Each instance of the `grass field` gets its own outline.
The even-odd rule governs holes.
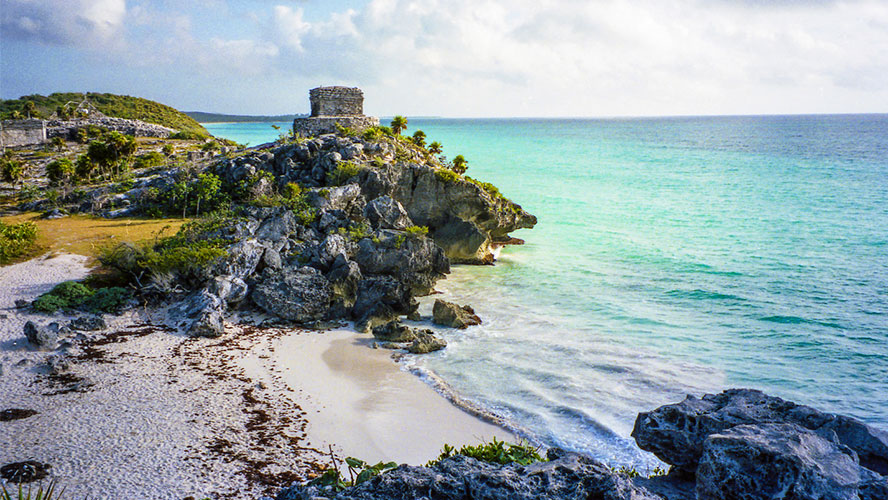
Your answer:
[[[58,219],[41,219],[39,213],[27,213],[0,217],[0,221],[9,224],[14,224],[30,220],[38,226],[38,234],[35,249],[29,254],[16,260],[20,262],[46,253],[72,253],[95,258],[102,247],[120,242],[137,242],[153,238],[162,231],[164,235],[173,235],[188,219],[106,219],[81,215],[74,215]]]

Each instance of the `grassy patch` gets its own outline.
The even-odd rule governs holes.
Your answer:
[[[78,254],[94,258],[98,256],[100,248],[122,241],[137,242],[150,239],[161,230],[165,228],[176,230],[188,221],[181,219],[104,219],[81,215],[77,215],[51,220],[40,218],[39,214],[28,213],[0,218],[0,223],[7,225],[25,223],[31,223],[37,228],[37,235],[35,243],[26,256],[32,256],[39,253],[58,252]]]
[[[34,223],[26,221],[17,223],[9,224],[0,221],[0,264],[4,264],[14,259],[30,253],[34,247],[37,239],[38,229]]]
[[[337,186],[343,185],[346,181],[359,173],[362,168],[361,166],[349,161],[339,162],[332,172],[328,172],[327,177],[327,181],[328,185]]]

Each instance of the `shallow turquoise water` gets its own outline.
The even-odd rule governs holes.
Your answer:
[[[450,343],[448,349],[415,361],[418,367],[436,372],[464,397],[511,419],[536,440],[593,453],[613,463],[652,465],[651,457],[636,450],[628,436],[636,413],[693,394],[730,387],[751,387],[827,410],[849,414],[888,430],[888,115],[855,116],[741,117],[600,120],[410,120],[408,134],[420,127],[431,139],[443,142],[446,155],[463,154],[469,161],[469,175],[496,184],[502,192],[539,217],[537,228],[516,233],[527,245],[507,248],[495,266],[459,267],[439,287],[448,297],[474,306],[485,324],[462,332],[442,331]],[[266,124],[274,133],[248,141],[255,145],[278,135]],[[208,127],[213,134],[226,136],[224,129]]]

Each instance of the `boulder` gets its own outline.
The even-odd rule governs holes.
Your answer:
[[[43,350],[52,350],[56,348],[59,336],[59,327],[58,323],[51,323],[45,326],[38,325],[31,321],[27,321],[24,326],[24,335],[31,344],[38,349]]]
[[[228,275],[242,279],[245,279],[254,273],[262,258],[265,251],[265,247],[255,239],[248,239],[236,243],[228,247],[228,255],[222,259],[215,266],[212,275]]]
[[[777,423],[792,423],[821,434],[834,432],[837,440],[857,453],[861,465],[882,475],[888,474],[888,433],[869,426],[853,418],[821,412],[810,407],[800,405],[750,389],[730,389],[716,395],[706,395],[701,398],[690,396],[680,403],[662,406],[654,411],[639,413],[632,434],[641,449],[652,452],[660,459],[687,473],[693,473],[696,469],[703,452],[703,445],[708,435],[720,433],[738,425]]]
[[[447,302],[436,298],[433,308],[433,323],[444,326],[461,329],[465,329],[469,326],[478,325],[482,323],[481,319],[475,314],[473,309],[469,306],[460,306],[454,303]]]
[[[698,498],[716,500],[780,500],[785,499],[858,500],[858,486],[864,478],[870,478],[858,464],[856,455],[848,448],[795,424],[758,424],[737,426],[720,433],[712,434],[706,439],[696,476],[696,492]]]
[[[358,285],[357,298],[351,313],[356,320],[356,328],[360,331],[369,331],[375,326],[389,322],[398,318],[398,316],[411,314],[418,308],[418,304],[414,298],[409,287],[403,283],[390,276],[376,276],[372,277],[365,277]]]
[[[406,499],[467,500],[579,500],[583,499],[618,500],[661,500],[644,489],[634,486],[629,480],[614,473],[605,465],[590,458],[574,453],[561,452],[560,456],[549,461],[522,466],[515,463],[503,466],[480,461],[459,455],[448,458],[431,467],[402,465],[338,494],[326,491],[317,486],[294,485],[281,491],[276,500],[305,500],[321,498],[334,498],[338,500]]]
[[[403,230],[413,225],[406,211],[401,204],[393,199],[389,196],[385,195],[368,202],[364,209],[363,215],[369,222],[374,229],[386,229]]]
[[[194,337],[219,337],[224,331],[224,322],[225,302],[218,296],[212,293],[207,289],[203,289],[189,296],[184,302],[184,309],[186,314],[192,321],[187,330],[187,334]]]
[[[251,296],[253,302],[267,312],[299,323],[305,323],[322,319],[326,316],[330,308],[333,297],[333,291],[329,281],[316,269],[307,266],[298,268],[285,268],[279,272],[267,269],[262,272],[260,280],[255,286]]]
[[[415,330],[396,321],[392,321],[383,325],[372,328],[372,333],[375,338],[382,341],[403,343],[404,342],[412,342],[416,337]]]
[[[243,301],[246,297],[248,290],[248,285],[240,278],[229,275],[215,277],[210,283],[208,288],[211,293],[217,296],[228,304],[235,304]]]
[[[102,316],[92,315],[85,315],[76,318],[69,323],[68,328],[72,330],[81,331],[96,331],[105,329],[107,325]]]
[[[434,333],[430,330],[418,330],[414,332],[415,338],[408,348],[408,352],[415,354],[424,354],[440,350],[446,347],[447,343],[442,339],[434,335]]]
[[[333,308],[337,310],[336,316],[341,317],[346,316],[348,311],[353,307],[357,298],[358,286],[363,277],[360,271],[358,264],[352,261],[348,261],[343,255],[339,255],[334,262],[327,276],[331,286],[334,304]]]
[[[364,274],[381,275],[390,275],[409,286],[413,294],[418,295],[428,294],[432,289],[435,282],[450,271],[449,262],[443,252],[431,239],[424,236],[409,235],[404,232],[387,230],[377,232],[374,238],[365,238],[358,242],[358,248],[355,259]]]

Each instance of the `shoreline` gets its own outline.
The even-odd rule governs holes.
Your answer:
[[[268,495],[294,481],[305,479],[328,463],[331,449],[339,461],[349,455],[368,461],[424,462],[437,457],[444,443],[459,446],[493,438],[513,440],[512,433],[462,409],[392,359],[392,351],[372,348],[373,338],[343,329],[321,332],[227,324],[225,335],[213,339],[184,337],[169,327],[166,311],[137,308],[120,316],[105,316],[110,326],[102,332],[74,332],[53,351],[35,351],[21,333],[25,321],[66,323],[77,315],[42,315],[15,308],[15,300],[31,300],[61,281],[84,278],[89,271],[85,257],[66,254],[47,256],[0,268],[0,282],[8,291],[0,300],[0,364],[0,399],[5,407],[36,410],[37,415],[0,423],[0,465],[28,460],[51,464],[50,475],[73,496],[140,496],[156,498],[256,496]]]

